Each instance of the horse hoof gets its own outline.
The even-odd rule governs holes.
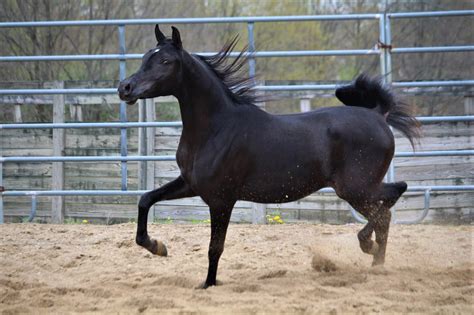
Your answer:
[[[382,268],[384,264],[384,260],[379,259],[375,259],[375,257],[372,263],[372,267],[378,267]]]
[[[197,289],[206,289],[212,286],[222,285],[222,282],[218,280],[217,279],[215,284],[209,284],[206,282],[201,283],[201,284],[194,288]]]
[[[200,284],[196,287],[194,288],[197,290],[201,290],[206,289],[210,286],[205,282],[204,282]]]
[[[379,266],[383,266],[385,262],[385,255],[374,255],[374,258],[372,263],[372,267]]]
[[[151,253],[155,254],[153,255],[163,256],[167,256],[167,249],[165,245],[160,241],[158,241],[154,239],[152,239],[151,242],[152,244],[150,249],[149,249]]]

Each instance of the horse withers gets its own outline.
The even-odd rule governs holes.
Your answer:
[[[369,77],[361,76],[351,85],[338,89],[336,94],[347,106],[324,108],[305,113],[285,115],[272,115],[258,108],[253,88],[253,79],[239,74],[246,61],[242,54],[233,60],[228,57],[236,44],[236,39],[227,43],[219,53],[210,57],[188,53],[183,47],[179,31],[172,26],[172,38],[167,38],[156,25],[155,30],[157,46],[145,53],[141,66],[137,72],[121,82],[118,89],[120,98],[131,105],[138,99],[172,95],[179,101],[183,127],[176,158],[180,171],[180,176],[167,184],[144,194],[138,203],[138,222],[136,242],[154,254],[166,255],[166,248],[163,243],[149,237],[147,230],[147,215],[151,206],[159,201],[198,196],[210,207],[211,236],[208,254],[209,262],[208,273],[202,288],[215,285],[219,259],[223,251],[226,234],[234,204],[239,200],[261,203],[280,203],[294,201],[326,187],[333,187],[338,195],[368,219],[367,225],[358,233],[361,250],[374,256],[373,265],[384,264],[391,208],[408,186],[404,182],[390,183],[382,182],[394,153],[394,138],[388,124],[400,129],[412,142],[418,135],[418,122],[409,113],[408,108],[399,103],[389,89]],[[375,230],[376,242],[370,238]]]

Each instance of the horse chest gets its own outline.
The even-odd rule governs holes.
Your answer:
[[[213,161],[209,155],[203,154],[184,145],[180,146],[177,152],[177,163],[180,169],[181,175],[186,179],[188,183],[194,186],[198,184],[204,180],[209,179],[212,175],[213,171],[211,165]]]
[[[223,192],[227,192],[232,189],[236,182],[229,172],[229,164],[225,157],[224,150],[215,150],[215,148],[209,148],[209,145],[204,145],[198,148],[192,148],[184,144],[180,145],[177,154],[177,162],[180,169],[181,175],[191,187],[195,193],[203,197],[209,194],[214,195]]]
[[[192,151],[187,146],[180,144],[178,148],[176,156],[176,160],[182,176],[186,179],[188,179],[189,178],[194,166],[194,155]]]

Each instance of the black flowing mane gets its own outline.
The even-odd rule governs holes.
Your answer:
[[[209,56],[195,55],[206,63],[209,67],[222,82],[224,85],[226,91],[236,105],[255,105],[258,99],[253,88],[255,87],[255,77],[249,77],[243,70],[244,65],[247,63],[252,54],[246,54],[247,50],[246,46],[233,61],[229,63],[230,55],[233,51],[238,41],[239,37],[235,36],[232,40],[228,41],[217,54],[207,57]]]

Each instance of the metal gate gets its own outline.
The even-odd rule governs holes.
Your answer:
[[[0,28],[87,26],[112,25],[118,28],[118,54],[86,55],[15,56],[0,56],[0,62],[46,61],[119,60],[119,80],[125,79],[126,60],[141,59],[142,54],[126,54],[125,31],[127,25],[160,24],[198,24],[221,23],[247,23],[248,39],[249,69],[250,75],[255,74],[256,58],[315,56],[340,56],[379,55],[381,74],[387,84],[397,87],[423,87],[468,86],[474,85],[474,80],[442,81],[392,82],[392,54],[449,52],[474,51],[474,46],[450,46],[391,48],[391,21],[396,19],[455,16],[474,16],[474,10],[464,10],[462,11],[445,11],[375,14],[314,15],[306,16],[217,17],[209,18],[134,19],[114,20],[43,21],[39,22],[1,22]],[[254,23],[314,21],[333,21],[335,20],[376,20],[379,24],[379,33],[378,44],[371,49],[283,51],[255,51]],[[127,122],[126,103],[120,102],[120,123],[49,123],[27,124],[1,124],[0,129],[95,128],[120,128],[120,156],[58,156],[44,157],[20,156],[0,157],[0,186],[3,186],[3,163],[16,162],[76,162],[95,161],[100,162],[121,161],[121,190],[78,190],[4,191],[0,192],[0,223],[3,223],[3,196],[31,196],[31,220],[36,212],[37,198],[41,196],[122,195],[142,195],[145,191],[127,189],[127,161],[175,161],[175,156],[129,156],[127,150],[127,128],[148,127],[181,127],[181,122]],[[110,94],[117,94],[116,88],[64,89],[0,89],[0,95],[21,95]],[[397,223],[419,223],[425,218],[429,210],[431,191],[474,191],[474,185],[430,186],[409,186],[408,191],[424,192],[424,210],[419,217],[408,221],[393,219]],[[396,152],[394,157],[461,156],[474,156],[474,150],[444,150],[442,151]],[[318,90],[334,90],[336,85],[287,85],[257,86],[256,90],[265,91]],[[474,122],[474,116],[440,116],[438,117],[417,117],[422,123],[433,122],[460,121]],[[389,183],[394,180],[395,168],[392,162],[386,178]],[[363,222],[363,218],[351,209],[352,214],[358,221]],[[318,192],[334,193],[333,189],[323,189]],[[215,53],[199,53],[203,55],[210,55]],[[236,52],[230,56],[237,56]]]

